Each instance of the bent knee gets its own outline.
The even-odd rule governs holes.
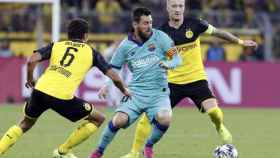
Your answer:
[[[100,126],[103,124],[106,118],[104,114],[98,111],[95,111],[90,115],[89,116],[87,119],[88,121],[94,124],[99,127]]]
[[[206,112],[207,111],[208,111],[214,108],[218,107],[218,104],[216,99],[214,98],[210,98],[205,100],[204,100],[201,104]]]
[[[156,120],[158,120],[156,121],[162,125],[164,125],[169,126],[171,122],[172,116],[172,110],[170,109],[161,109],[157,114]]]
[[[112,121],[114,126],[118,128],[122,128],[126,126],[128,122],[128,115],[125,113],[121,112],[117,112],[115,116],[114,116]]]
[[[20,121],[19,126],[22,130],[24,133],[33,127],[34,124],[36,123],[37,119],[32,119],[25,117]]]
[[[104,122],[106,118],[104,114],[102,113],[101,112],[98,116],[97,118],[96,116],[96,121],[99,126],[104,123]]]

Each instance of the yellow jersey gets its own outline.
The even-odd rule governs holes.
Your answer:
[[[33,51],[40,53],[42,57],[42,60],[49,60],[49,65],[45,71],[40,77],[35,85],[35,89],[54,97],[59,99],[68,100],[73,98],[76,90],[85,76],[88,71],[94,66],[98,68],[105,74],[111,67],[104,59],[100,53],[91,48],[88,44],[78,41],[63,41],[59,42],[52,43],[47,46],[40,49]]]
[[[209,24],[206,21],[194,18],[186,18],[181,26],[177,29],[169,26],[168,22],[162,25],[160,29],[169,35],[173,39],[175,44],[182,59],[182,64],[174,69],[168,71],[168,82],[176,84],[186,84],[194,82],[200,80],[206,80],[207,78],[206,72],[205,72],[201,54],[200,40],[199,38],[200,34],[205,32],[208,28]]]

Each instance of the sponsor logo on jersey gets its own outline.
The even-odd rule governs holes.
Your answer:
[[[55,71],[63,75],[68,78],[72,75],[72,73],[64,68],[60,66],[55,65],[51,65],[49,68],[50,71]]]
[[[198,46],[197,43],[193,43],[189,45],[185,45],[177,46],[177,49],[180,54],[191,50],[192,49],[196,48]]]
[[[153,64],[159,61],[160,60],[158,56],[151,54],[153,55],[150,55],[143,57],[139,59],[132,60],[132,63],[131,63],[134,68],[138,68]]]

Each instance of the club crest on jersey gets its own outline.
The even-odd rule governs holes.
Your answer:
[[[191,29],[187,29],[185,33],[186,38],[190,39],[191,38],[192,38],[194,34]]]
[[[154,51],[156,48],[154,44],[153,43],[149,45],[148,46],[148,50],[150,51]]]
[[[132,52],[128,53],[128,56],[131,57],[135,55],[135,52]]]

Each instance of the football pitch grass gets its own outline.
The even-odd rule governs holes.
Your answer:
[[[280,109],[258,109],[228,108],[224,110],[226,124],[234,136],[234,142],[239,152],[239,158],[280,158],[280,152],[279,148],[280,144]],[[155,158],[212,158],[212,152],[217,145],[220,144],[220,140],[206,114],[202,115],[195,108],[177,108],[174,112],[172,124],[168,132],[158,145],[155,146]],[[52,111],[48,111],[40,118],[35,126],[27,133],[6,153],[0,158],[52,158],[52,151],[61,143],[62,143],[78,124],[74,124],[61,117]],[[105,153],[104,158],[118,158],[129,151],[133,138],[135,126],[131,126],[129,129],[120,131]],[[0,135],[2,136],[7,129],[18,121],[22,114],[22,107],[18,106],[6,106],[0,106]],[[85,142],[74,149],[75,154],[80,158],[87,158],[89,154],[96,146],[102,130],[108,123],[102,125],[101,129]],[[110,119],[113,114],[113,108],[101,108],[100,110],[106,113],[107,121]]]

